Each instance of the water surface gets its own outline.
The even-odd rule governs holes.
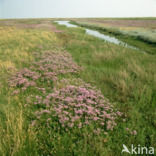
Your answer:
[[[101,33],[98,31],[85,28],[86,32],[86,34],[88,34],[96,37],[106,41],[112,43],[119,45],[121,45],[125,47],[128,47],[129,48],[138,50],[139,49],[135,47],[127,44],[128,43],[123,42],[116,38],[108,35],[106,35],[102,33]],[[79,26],[69,23],[71,21],[54,21],[57,23],[61,25],[64,25],[68,27],[75,27],[75,28]]]
[[[54,21],[57,23],[61,25],[64,25],[68,27],[77,27],[79,26],[69,23],[69,21]]]

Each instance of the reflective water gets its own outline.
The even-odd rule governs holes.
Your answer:
[[[100,38],[111,43],[118,44],[116,45],[120,45],[130,48],[138,50],[137,49],[137,48],[133,46],[131,46],[127,44],[126,43],[121,41],[114,37],[110,37],[110,36],[104,34],[94,30],[89,29],[85,29],[87,34]]]
[[[69,21],[54,21],[57,23],[61,25],[64,25],[68,27],[79,27],[77,25],[71,24],[70,25]]]
[[[129,48],[139,50],[137,48],[127,44],[126,43],[121,41],[114,37],[112,37],[108,35],[106,35],[95,30],[93,30],[85,28],[87,34],[94,36],[109,42],[112,43],[119,45],[121,45]],[[77,27],[79,26],[69,23],[71,21],[54,21],[61,25],[64,25],[68,27]]]
[[[86,33],[90,35],[92,35],[96,37],[100,38],[112,43],[119,44],[120,44],[120,41],[114,37],[109,37],[111,36],[106,35],[94,30],[88,29],[86,29]]]

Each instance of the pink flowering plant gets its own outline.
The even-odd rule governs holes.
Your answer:
[[[51,123],[49,122],[55,119],[62,128],[62,129],[69,130],[73,128],[77,128],[81,129],[82,128],[91,125],[95,124],[94,125],[98,130],[99,132],[113,130],[113,129],[116,125],[116,121],[122,114],[121,112],[117,111],[114,109],[112,104],[105,98],[104,97],[101,92],[88,84],[83,83],[85,84],[82,86],[71,85],[67,85],[66,87],[58,89],[55,88],[53,93],[48,94],[42,101],[37,96],[36,103],[37,104],[44,104],[46,109],[42,110],[36,112],[36,123],[41,121],[39,120],[43,119],[46,120],[46,124]],[[45,118],[45,113],[47,116],[47,118]]]
[[[39,61],[34,63],[34,67],[32,67],[32,68],[41,72],[44,72],[44,77],[51,77],[55,76],[59,74],[76,73],[80,71],[81,69],[73,60],[71,55],[68,53],[64,51],[65,52],[61,52],[55,51],[57,52],[46,51],[44,54],[44,55],[39,56]]]
[[[37,80],[40,76],[39,74],[30,70],[26,68],[22,69],[22,70],[18,72],[13,76],[12,77],[9,82],[11,87],[20,87],[24,89],[25,89],[30,86],[34,86],[36,85],[35,80]]]
[[[66,52],[52,52],[48,51],[41,55],[40,53],[38,54],[35,53],[37,58],[36,60],[30,68],[31,69],[25,68],[23,69],[13,75],[9,81],[10,86],[13,87],[21,89],[21,91],[24,91],[31,87],[36,87],[34,88],[39,90],[37,91],[42,91],[43,93],[46,92],[42,90],[43,86],[53,88],[53,83],[56,83],[57,79],[60,74],[75,73],[79,72],[81,68],[73,61],[71,55]],[[12,93],[14,94],[18,94],[19,93],[19,89]]]
[[[21,70],[13,75],[9,82],[11,88],[16,89],[11,93],[14,95],[21,94],[23,102],[25,99],[24,109],[25,107],[25,113],[27,117],[30,122],[30,127],[35,130],[35,134],[36,133],[39,140],[37,145],[42,146],[48,150],[50,145],[51,149],[55,151],[53,144],[57,144],[60,138],[64,139],[64,135],[72,136],[72,139],[76,137],[83,140],[83,132],[87,138],[92,138],[93,135],[106,137],[107,133],[112,131],[117,125],[117,120],[122,116],[121,112],[116,110],[113,104],[110,103],[108,99],[104,97],[101,91],[87,83],[85,83],[82,79],[78,78],[81,68],[72,60],[72,56],[66,52],[52,52],[48,51],[40,54],[35,53],[36,57],[36,61],[29,68],[25,68]],[[56,140],[51,141],[54,137]]]

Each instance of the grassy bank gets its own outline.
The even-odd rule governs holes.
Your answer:
[[[82,22],[78,20],[73,20],[72,23],[75,24],[79,25],[79,26],[88,28],[99,31],[102,33],[109,34],[107,35],[114,36],[120,40],[125,42],[147,52],[151,54],[155,54],[156,48],[155,43],[156,45],[156,39],[154,33],[155,35],[155,30],[142,30],[138,28],[131,28],[125,29],[127,28],[121,28],[109,26],[97,25],[97,24],[93,22],[93,23]]]
[[[0,155],[11,155],[15,156],[22,155],[52,155],[65,156],[70,155],[82,156],[107,155],[121,155],[122,144],[126,144],[128,147],[132,144],[150,147],[151,146],[156,148],[156,131],[155,133],[156,123],[155,105],[156,101],[156,59],[155,55],[150,55],[109,43],[94,37],[85,34],[85,31],[81,28],[68,28],[54,24],[48,19],[44,20],[31,21],[27,20],[21,21],[20,20],[8,25],[1,23],[0,40],[1,47],[0,52],[0,103],[1,107],[0,114]]]

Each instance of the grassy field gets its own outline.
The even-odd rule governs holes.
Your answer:
[[[84,28],[69,28],[53,23],[54,19],[30,19],[24,20],[0,20],[0,107],[0,155],[5,156],[29,156],[34,155],[75,156],[120,156],[123,144],[130,148],[131,144],[156,148],[156,56],[150,48],[149,53],[143,53],[136,50],[112,44],[85,34]],[[150,47],[147,43],[139,40],[136,38],[138,47]],[[92,22],[85,21],[89,27],[92,26]],[[80,19],[76,22],[84,23]],[[94,21],[94,26],[99,27]],[[131,42],[135,40],[130,37]],[[155,31],[154,27],[150,29]]]

